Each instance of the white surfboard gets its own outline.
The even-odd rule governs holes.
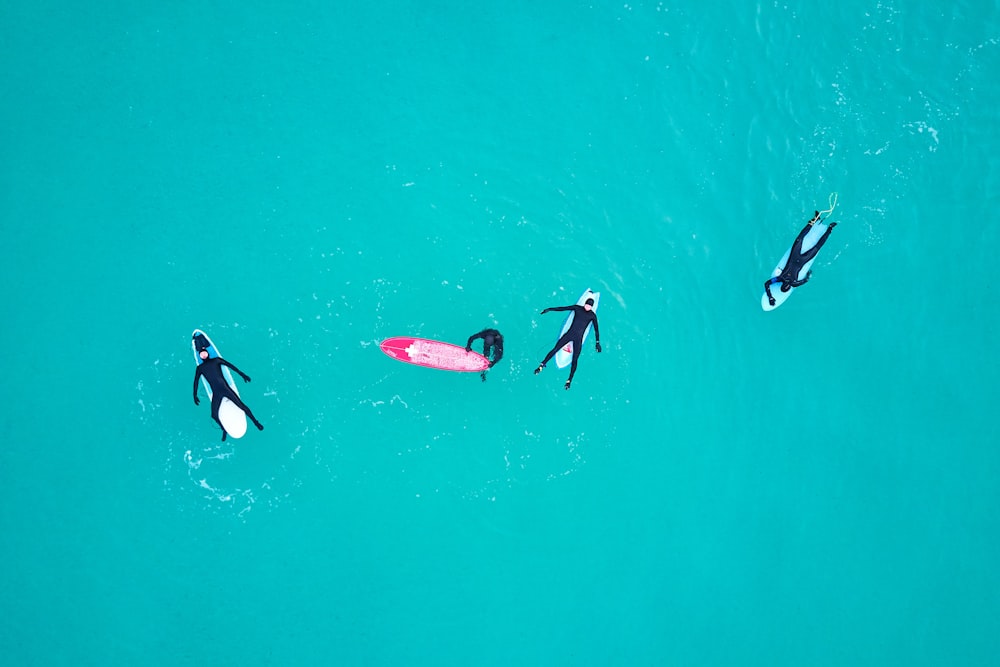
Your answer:
[[[562,368],[569,366],[572,360],[573,350],[573,343],[570,342],[557,351],[554,357],[557,367]],[[596,314],[600,300],[600,293],[591,291],[589,288],[580,296],[576,305],[583,306],[586,300],[590,298],[594,300],[593,310]],[[570,313],[565,320],[559,335],[560,338],[570,327],[574,313]],[[585,344],[594,325],[589,324],[584,333],[582,340]]]
[[[228,435],[235,438],[240,438],[244,436],[247,430],[247,421],[246,414],[235,403],[224,397],[221,402],[219,410],[219,418]],[[192,348],[196,362],[199,366],[202,361],[195,346],[194,337],[200,334],[210,343],[208,349],[210,358],[215,358],[221,356],[217,348],[208,336],[203,331],[196,329],[192,335]],[[223,374],[226,381],[238,397],[239,391],[228,367],[223,367]],[[213,395],[212,389],[206,379],[202,376],[201,381],[210,402]]]
[[[775,300],[775,304],[771,306],[768,300],[766,289],[762,294],[761,304],[763,311],[771,311],[783,304],[796,288],[791,288],[787,291],[781,291],[780,284],[774,284],[770,286],[772,296]],[[824,223],[816,222],[803,239],[802,249],[803,253],[814,247],[829,226]],[[789,246],[771,275],[773,279],[781,274],[789,258],[791,246]],[[803,279],[810,269],[816,258],[814,257],[803,266],[796,277],[797,281]]]

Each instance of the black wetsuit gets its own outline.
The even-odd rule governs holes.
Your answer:
[[[496,329],[487,328],[469,337],[466,347],[466,351],[471,351],[471,347],[474,340],[478,338],[483,338],[483,356],[490,360],[489,367],[490,369],[503,357],[503,335]],[[486,373],[484,370],[481,374],[482,381],[486,381]],[[487,340],[492,337],[492,344]]]
[[[811,278],[808,274],[801,281],[796,278],[804,265],[814,258],[825,243],[836,224],[832,223],[813,247],[803,253],[801,249],[804,238],[812,228],[812,224],[807,224],[795,239],[790,250],[788,259],[780,275],[769,279],[764,284],[769,303],[773,304],[774,300],[769,287],[774,284],[786,284],[791,288],[795,288],[805,284]]]
[[[552,311],[572,311],[573,315],[570,326],[543,360],[539,368],[544,367],[557,351],[570,342],[573,342],[571,370],[565,387],[568,389],[576,371],[578,359],[582,349],[582,340],[588,325],[593,324],[597,351],[601,351],[599,330],[597,317],[595,312],[578,305],[546,308],[541,314]]]
[[[256,418],[252,412],[227,383],[223,374],[223,366],[228,367],[242,377],[245,382],[250,382],[250,377],[245,374],[229,362],[220,357],[204,359],[197,367],[194,379],[194,401],[197,406],[200,402],[198,396],[199,378],[204,377],[212,389],[211,416],[220,426],[223,430],[222,440],[226,439],[226,432],[219,418],[219,410],[223,398],[227,398],[239,407],[251,420],[258,429],[263,430],[263,426]]]

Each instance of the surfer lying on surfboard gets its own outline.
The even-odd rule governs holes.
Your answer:
[[[478,338],[483,338],[483,350],[482,355],[488,359],[490,359],[489,368],[491,368],[503,357],[503,335],[496,329],[487,328],[469,337],[465,348],[467,352],[471,352],[472,342]],[[486,372],[485,370],[481,372],[482,381],[486,382]],[[493,357],[491,357],[491,348]]]
[[[780,284],[782,293],[805,284],[810,279],[811,271],[807,272],[806,276],[801,281],[796,278],[805,264],[809,262],[819,251],[825,243],[833,229],[838,223],[832,222],[813,247],[803,253],[801,249],[805,237],[813,225],[820,220],[820,211],[815,211],[814,216],[797,236],[790,250],[788,259],[780,275],[768,279],[764,284],[770,306],[775,306],[775,301],[769,287],[774,284]]]
[[[570,374],[565,384],[565,389],[569,389],[577,367],[577,362],[581,351],[583,338],[588,327],[592,322],[594,330],[596,343],[596,350],[599,354],[602,350],[599,340],[599,328],[596,314],[593,310],[594,302],[593,298],[588,298],[583,306],[575,305],[560,307],[553,307],[544,309],[541,314],[554,311],[573,311],[573,317],[570,327],[559,339],[554,347],[546,356],[533,373],[538,374],[559,349],[572,342],[572,358]]]
[[[249,383],[252,379],[232,364],[221,357],[210,358],[208,341],[202,336],[196,336],[195,341],[196,348],[202,361],[197,367],[194,379],[194,403],[199,406],[200,402],[198,395],[199,378],[203,376],[212,388],[211,416],[219,424],[223,431],[222,440],[226,440],[227,433],[219,418],[219,410],[223,398],[228,398],[247,415],[259,430],[263,430],[263,426],[255,417],[251,411],[227,383],[222,372],[224,365],[241,376],[245,382]]]

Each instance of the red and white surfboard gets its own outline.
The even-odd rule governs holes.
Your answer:
[[[380,349],[391,358],[407,363],[430,368],[463,372],[477,372],[485,370],[489,367],[489,360],[479,353],[466,351],[464,347],[440,341],[409,337],[393,337],[380,342]]]

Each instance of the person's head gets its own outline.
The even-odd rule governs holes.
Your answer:
[[[787,282],[783,282],[781,285],[780,290],[782,292],[787,292],[792,288],[791,284]]]
[[[209,352],[207,348],[202,348],[199,352],[199,357],[203,360],[207,360],[210,356]]]
[[[588,311],[589,311],[593,310],[594,302],[593,298],[589,298],[585,301],[584,306],[584,308]]]

